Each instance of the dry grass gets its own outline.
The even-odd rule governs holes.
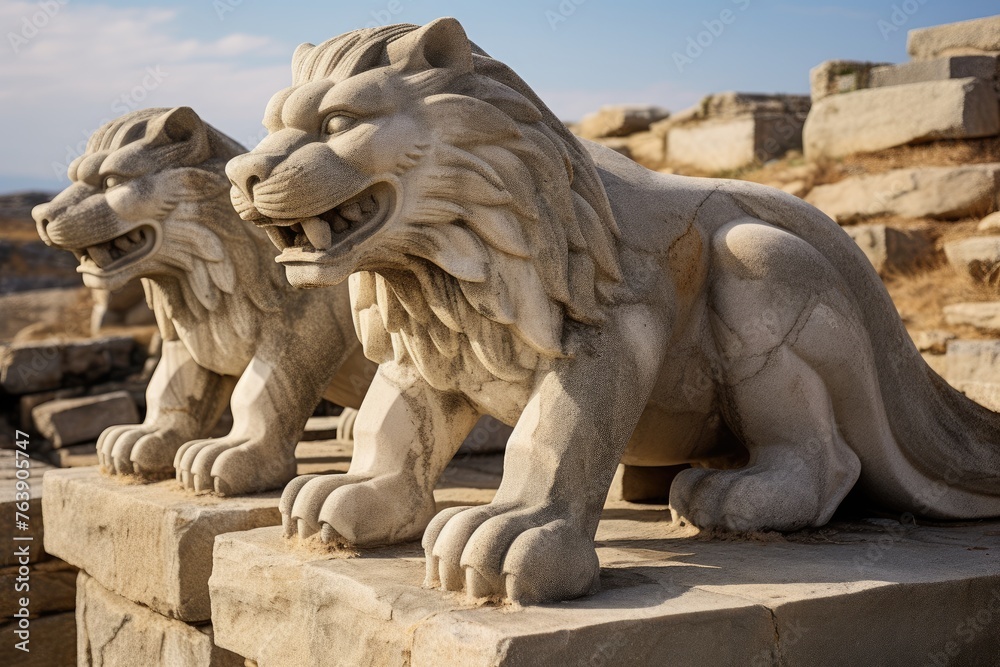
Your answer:
[[[954,326],[946,323],[943,314],[944,305],[967,302],[1000,301],[1000,293],[996,288],[974,282],[945,263],[940,263],[929,270],[914,274],[887,276],[884,280],[887,289],[908,329],[918,331],[947,330],[962,338],[992,338],[989,334],[968,326]]]

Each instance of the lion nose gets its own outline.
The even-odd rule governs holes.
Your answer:
[[[51,208],[50,202],[33,207],[31,214],[36,223],[36,228],[39,235],[44,242],[48,245],[52,245],[52,242],[46,230],[47,227],[50,223],[52,215],[50,214]]]
[[[232,185],[240,191],[249,203],[254,201],[254,189],[258,184],[266,179],[284,156],[264,156],[257,154],[249,153],[232,158],[226,165],[226,173]]]

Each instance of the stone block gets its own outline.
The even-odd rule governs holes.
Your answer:
[[[1000,15],[913,30],[908,33],[907,50],[913,60],[926,60],[951,55],[990,54],[1000,53]]]
[[[813,103],[830,95],[846,93],[870,87],[870,78],[872,71],[889,64],[862,61],[846,60],[832,60],[824,62],[810,70],[811,98]]]
[[[787,665],[920,664],[958,640],[962,664],[992,664],[996,638],[988,631],[966,638],[957,630],[971,615],[1000,607],[1000,576],[995,563],[1000,537],[997,523],[941,528],[883,519],[827,525],[823,530],[763,538],[692,539],[692,529],[671,524],[666,507],[609,503],[597,535],[602,590],[594,596],[555,604],[524,607],[497,606],[423,588],[424,566],[421,550],[416,544],[366,551],[356,558],[289,547],[274,527],[218,537],[211,586],[216,642],[264,667],[293,664],[330,665],[437,665],[608,664]]]
[[[584,117],[575,128],[578,134],[584,138],[591,139],[614,137],[623,137],[639,132],[647,131],[651,124],[669,117],[670,112],[657,106],[639,105],[604,106],[599,110]]]
[[[252,496],[224,498],[181,491],[174,480],[150,484],[124,484],[119,480],[101,475],[94,467],[50,471],[45,477],[43,507],[46,517],[45,545],[48,552],[82,569],[111,591],[149,607],[158,613],[187,622],[201,622],[209,619],[208,579],[211,569],[211,553],[214,537],[222,533],[280,524],[277,492]]]
[[[871,71],[870,87],[875,88],[941,80],[967,78],[971,77],[993,82],[997,80],[1000,62],[996,56],[953,56],[913,62],[896,65],[878,67]]]
[[[48,460],[55,466],[59,468],[73,468],[93,466],[99,465],[96,443],[89,443],[53,449],[48,455]]]
[[[109,336],[104,338],[75,341],[52,340],[36,342],[16,343],[0,346],[0,388],[10,394],[27,394],[55,389],[61,386],[76,386],[96,383],[116,374],[125,374],[130,370],[132,353],[136,343],[131,337],[119,336]]]
[[[663,166],[666,160],[666,136],[658,132],[648,131],[635,134],[628,138],[628,149],[632,159],[647,168],[655,170]]]
[[[949,332],[938,330],[931,330],[929,331],[909,331],[910,335],[914,344],[921,353],[928,353],[939,356],[945,354],[948,342],[955,339],[955,335]]]
[[[928,261],[933,256],[933,245],[923,230],[913,230],[899,229],[883,225],[874,224],[845,227],[844,231],[855,241],[878,272],[883,276],[891,273],[912,271]]]
[[[896,215],[905,217],[950,220],[981,216],[995,210],[1000,192],[1000,163],[954,167],[928,167],[912,169],[900,169],[878,174],[850,177],[836,183],[816,186],[805,199],[842,224],[882,215]]]
[[[81,572],[77,587],[77,649],[80,665],[91,667],[106,667],[132,665],[159,665],[173,667],[243,667],[244,659],[214,645],[211,625],[194,626],[163,616],[145,607],[109,591],[92,578]]]
[[[20,608],[19,600],[23,597],[29,600],[28,609],[31,619],[58,612],[73,611],[75,607],[77,568],[57,559],[50,559],[29,566],[29,573],[26,577],[19,573],[19,566],[11,566],[0,569],[0,589],[5,593],[0,598],[0,617],[11,618]],[[15,587],[28,585],[28,590],[19,590]]]
[[[29,653],[15,649],[15,622],[6,622],[0,625],[0,636],[4,637],[0,645],[0,664],[19,667],[70,667],[77,664],[76,620],[74,612],[65,612],[43,616],[30,621]]]
[[[128,392],[119,391],[102,395],[50,401],[37,406],[32,411],[32,419],[38,431],[52,442],[56,448],[96,440],[106,428],[119,424],[139,423],[139,414],[134,401]]]
[[[814,105],[805,124],[803,136],[806,156],[810,159],[835,158],[857,153],[873,152],[898,146],[942,139],[964,139],[993,136],[1000,132],[1000,110],[995,91],[990,83],[979,79],[967,78],[911,84],[864,90],[823,98]]]
[[[946,322],[951,325],[964,325],[987,331],[1000,331],[1000,302],[982,302],[978,303],[959,303],[946,305],[943,310]]]
[[[35,563],[44,557],[43,544],[43,474],[53,468],[49,465],[34,459],[19,458],[14,450],[1,450],[0,455],[0,534],[10,541],[0,552],[0,567],[23,564],[15,550],[27,549],[27,563]],[[30,495],[27,511],[26,529],[16,522],[23,519],[17,516],[19,503],[24,502],[23,496],[18,495],[26,492]],[[27,479],[17,479],[18,470],[28,470]],[[25,491],[18,488],[18,483],[27,484],[29,490]],[[28,461],[28,467],[17,468],[19,462],[23,466],[23,461]]]
[[[949,342],[947,348],[944,378],[953,386],[960,387],[969,382],[975,382],[996,383],[1000,382],[1000,341],[984,340],[954,340]]]
[[[967,238],[949,242],[944,244],[944,253],[949,263],[960,273],[967,276],[976,281],[991,284],[1000,284],[1000,236],[992,235]]]
[[[667,161],[671,166],[696,169],[708,173],[716,173],[740,168],[779,157],[787,151],[801,148],[802,119],[796,115],[762,116],[748,116],[729,119],[715,119],[678,125],[671,128],[667,138]]]

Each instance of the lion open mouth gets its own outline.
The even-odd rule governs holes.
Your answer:
[[[73,250],[80,263],[78,272],[98,275],[116,272],[132,264],[149,255],[155,247],[157,238],[156,230],[151,226],[143,225],[110,240],[89,246],[82,250]]]
[[[335,207],[317,216],[298,220],[274,220],[265,228],[275,246],[282,252],[277,259],[282,262],[317,261],[332,250],[348,250],[369,237],[385,223],[394,207],[391,187],[383,183],[372,186]]]

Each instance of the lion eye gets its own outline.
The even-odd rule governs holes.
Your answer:
[[[329,135],[335,135],[350,129],[357,123],[357,118],[341,113],[333,113],[324,122],[324,132]]]
[[[113,188],[123,183],[125,179],[118,175],[112,174],[104,177],[102,183],[102,189],[107,190]]]

